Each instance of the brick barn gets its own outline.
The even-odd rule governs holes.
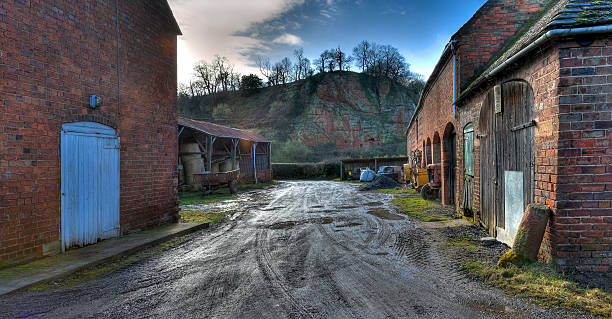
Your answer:
[[[25,1],[9,0],[0,2],[0,266],[59,252],[70,247],[94,243],[100,239],[116,236],[134,230],[175,219],[178,213],[176,160],[177,156],[177,36],[181,33],[166,0],[100,1]]]
[[[452,37],[425,86],[420,102],[407,130],[407,144],[409,155],[412,150],[422,150],[424,164],[442,163],[441,199],[445,205],[454,205],[462,213],[470,215],[499,240],[511,244],[526,205],[533,202],[549,205],[553,212],[540,252],[540,258],[545,261],[589,271],[612,271],[612,70],[612,57],[610,1],[596,1],[490,0]]]

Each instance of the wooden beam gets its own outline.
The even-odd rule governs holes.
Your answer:
[[[253,159],[255,183],[256,184],[258,183],[257,176],[256,159],[256,147],[257,143],[255,141],[253,144]]]

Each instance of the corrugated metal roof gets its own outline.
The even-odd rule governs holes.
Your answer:
[[[200,121],[179,117],[178,122],[179,125],[191,128],[213,136],[227,138],[236,138],[261,143],[269,143],[270,141],[259,135],[251,131],[244,130],[232,128],[208,122]]]

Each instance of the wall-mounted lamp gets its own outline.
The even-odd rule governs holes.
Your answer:
[[[102,105],[102,101],[100,96],[94,94],[90,96],[90,107],[95,109],[96,108],[101,106]]]

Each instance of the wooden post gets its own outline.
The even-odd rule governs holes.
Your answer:
[[[271,143],[272,142],[268,143],[268,170],[271,170]]]
[[[232,139],[232,143],[233,147],[232,148],[232,170],[235,170],[236,168],[236,151],[238,143],[238,140],[236,139]]]
[[[342,182],[343,178],[343,163],[344,162],[340,161],[340,179]]]
[[[257,143],[255,141],[253,144],[253,160],[254,170],[255,184],[259,183],[258,182],[257,177],[256,158],[256,147]]]
[[[208,155],[208,171],[211,172],[212,172],[212,159],[213,149],[213,145],[216,139],[217,138],[210,135],[209,134],[208,145],[208,149],[207,147]]]

